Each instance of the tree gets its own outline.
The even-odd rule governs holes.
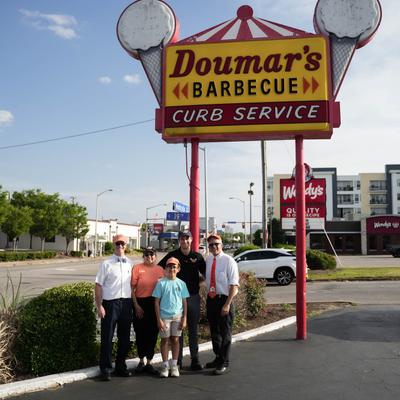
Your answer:
[[[253,236],[253,240],[252,244],[253,244],[260,247],[262,246],[262,240],[261,235],[262,231],[263,230],[259,229],[258,230],[254,232]]]
[[[63,212],[62,201],[59,197],[59,193],[51,194],[44,193],[39,189],[32,189],[19,192],[14,192],[12,198],[11,203],[19,208],[26,206],[30,208],[32,212],[32,219],[33,221],[29,231],[31,235],[31,243],[30,247],[32,248],[32,236],[38,236],[41,240],[41,249],[43,252],[45,240],[53,237],[58,234],[63,221]]]
[[[16,238],[25,233],[29,231],[29,229],[32,224],[31,209],[27,207],[18,208],[10,204],[8,208],[7,218],[1,226],[3,231],[8,235],[8,240],[13,242],[13,250],[16,251]]]
[[[9,203],[7,198],[8,194],[8,192],[2,191],[2,187],[0,184],[0,225],[6,220],[7,216],[8,209]]]
[[[59,231],[66,239],[66,253],[68,253],[68,247],[70,243],[74,240],[85,236],[89,232],[89,227],[87,221],[87,212],[86,208],[78,204],[72,203],[68,203],[64,201],[63,204],[63,221]]]

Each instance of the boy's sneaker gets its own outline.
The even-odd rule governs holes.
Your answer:
[[[171,377],[179,377],[180,375],[179,369],[178,366],[172,366],[171,369],[171,374],[170,372]]]
[[[159,374],[161,378],[168,378],[169,374],[169,370],[168,367],[163,366],[161,369]]]

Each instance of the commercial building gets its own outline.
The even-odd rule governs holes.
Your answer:
[[[313,168],[313,177],[306,187],[307,229],[307,239],[308,247],[333,252],[332,246],[337,253],[356,254],[384,254],[386,246],[390,244],[400,244],[400,164],[385,165],[384,173],[361,173],[357,175],[337,175],[337,168]],[[269,213],[273,217],[281,220],[283,229],[290,235],[294,235],[295,229],[295,217],[294,202],[295,194],[290,186],[292,177],[288,175],[276,175],[267,182]]]

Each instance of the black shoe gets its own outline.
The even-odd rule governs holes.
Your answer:
[[[119,377],[129,377],[130,375],[129,371],[126,369],[116,369],[115,371],[115,375]]]
[[[193,358],[191,362],[190,369],[193,371],[199,371],[203,370],[203,366],[200,363],[198,358]]]
[[[143,362],[139,362],[135,369],[135,373],[141,373],[143,372],[145,367]]]
[[[224,365],[221,365],[217,367],[213,372],[214,375],[223,375],[229,372],[229,368],[228,367]]]
[[[214,368],[215,368],[220,364],[218,360],[219,359],[215,359],[211,362],[209,362],[205,364],[205,368],[209,369]]]
[[[110,372],[106,371],[102,371],[100,377],[101,380],[104,381],[109,381],[111,380],[111,376]]]
[[[150,364],[146,364],[143,368],[143,372],[144,372],[151,375],[157,375],[159,374],[157,370]]]

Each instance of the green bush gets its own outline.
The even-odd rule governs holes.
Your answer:
[[[105,241],[104,248],[104,253],[105,255],[109,255],[113,254],[114,250],[113,243],[109,241],[107,241],[106,243]]]
[[[75,257],[83,257],[83,251],[70,251],[70,256]]]
[[[247,245],[242,246],[235,250],[233,257],[243,252],[249,250],[258,249],[261,247],[251,244]]]
[[[42,252],[38,251],[39,252],[33,251],[18,251],[16,252],[6,251],[4,252],[0,252],[0,262],[13,261],[21,261],[39,259],[47,259],[54,258],[57,256],[57,252],[53,251],[46,251]]]
[[[28,302],[21,310],[19,321],[20,325],[20,331],[17,342],[16,351],[16,357],[23,371],[38,375],[55,373],[87,367],[95,364],[97,356],[96,335],[96,320],[93,297],[94,285],[91,283],[83,283],[69,284],[47,290],[42,294]]]
[[[306,258],[308,267],[312,270],[320,270],[318,269],[327,270],[327,269],[331,270],[336,268],[336,258],[331,255],[318,250],[306,250]]]
[[[264,294],[265,284],[256,278],[253,273],[248,273],[240,272],[239,285],[240,283],[239,291],[234,300],[235,308],[235,315],[234,326],[239,326],[243,325],[245,320],[253,318],[260,314],[265,309],[266,305]],[[204,323],[206,320],[206,304],[207,294],[206,285],[203,283],[200,287],[200,320]]]

